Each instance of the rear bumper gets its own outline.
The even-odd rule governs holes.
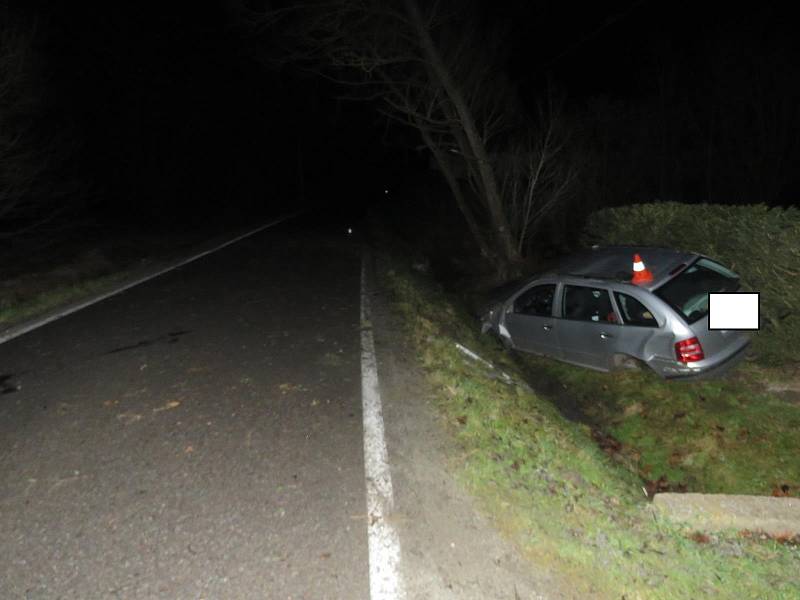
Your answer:
[[[745,358],[750,345],[749,341],[724,360],[712,366],[703,368],[694,368],[683,366],[675,368],[674,372],[662,372],[661,375],[668,379],[678,379],[682,380],[701,379],[711,379],[723,376],[741,362]]]

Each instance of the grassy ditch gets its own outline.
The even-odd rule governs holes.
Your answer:
[[[592,438],[590,427],[565,420],[551,402],[521,384],[505,383],[496,373],[458,352],[456,341],[481,354],[520,383],[525,375],[513,358],[477,332],[476,323],[429,280],[409,270],[402,262],[385,254],[378,257],[382,283],[402,317],[432,384],[438,389],[439,405],[459,444],[462,478],[480,499],[502,529],[543,567],[552,567],[576,582],[576,597],[627,598],[797,598],[800,590],[800,549],[770,540],[759,542],[737,535],[702,537],[703,544],[692,540],[691,532],[653,519],[638,476],[602,451]]]
[[[598,374],[545,359],[525,358],[524,363],[532,376],[556,381],[587,416],[604,432],[600,441],[606,449],[657,489],[800,496],[800,435],[800,379],[796,370],[800,362],[800,348],[795,341],[800,338],[800,248],[796,245],[800,230],[800,210],[747,206],[692,205],[668,202],[605,209],[592,214],[586,225],[585,241],[606,244],[638,244],[664,246],[705,253],[733,267],[742,277],[744,288],[761,291],[762,330],[753,334],[753,362],[739,367],[725,380],[694,382],[665,382],[647,373]],[[780,386],[793,391],[779,394]]]
[[[668,382],[646,371],[636,372],[599,373],[540,357],[525,356],[518,358],[532,380],[546,379],[557,382],[552,398],[556,402],[568,397],[598,430],[594,436],[608,454],[640,476],[652,491],[683,491],[788,496],[800,496],[800,400],[797,396],[768,392],[764,381],[775,376],[754,365],[742,365],[728,378],[721,380]]]
[[[185,255],[211,237],[213,232],[149,235],[120,232],[115,235],[111,232],[98,241],[93,235],[65,240],[43,248],[32,245],[19,247],[0,268],[0,331],[43,315],[56,308],[70,304],[110,290],[126,279]]]

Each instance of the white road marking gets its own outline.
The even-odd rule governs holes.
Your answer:
[[[406,597],[400,571],[400,541],[397,531],[387,519],[393,511],[393,490],[384,433],[384,426],[371,319],[370,306],[366,280],[369,255],[365,250],[362,260],[361,283],[361,366],[367,513],[370,596],[371,600],[399,600]]]
[[[0,333],[0,344],[8,341],[99,302],[110,297],[117,295],[126,290],[141,284],[224,248],[268,228],[276,225],[298,214],[294,213],[279,218],[233,238],[215,247],[169,265],[166,267],[130,282],[124,284],[110,291],[62,308],[45,316],[19,324]]]

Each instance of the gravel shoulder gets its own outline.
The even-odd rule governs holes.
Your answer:
[[[387,440],[395,491],[396,520],[402,544],[402,566],[409,600],[440,599],[559,599],[576,598],[567,582],[546,568],[532,564],[513,544],[503,537],[455,475],[457,447],[436,407],[435,398],[415,357],[414,351],[404,336],[398,316],[393,314],[386,299],[377,289],[373,297],[373,319]]]

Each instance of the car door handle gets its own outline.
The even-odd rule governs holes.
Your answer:
[[[610,339],[614,337],[613,335],[608,334],[604,332],[601,332],[600,335],[601,338],[605,340],[606,339]]]
[[[552,329],[552,325],[543,325],[543,330],[548,331],[550,331]]]

